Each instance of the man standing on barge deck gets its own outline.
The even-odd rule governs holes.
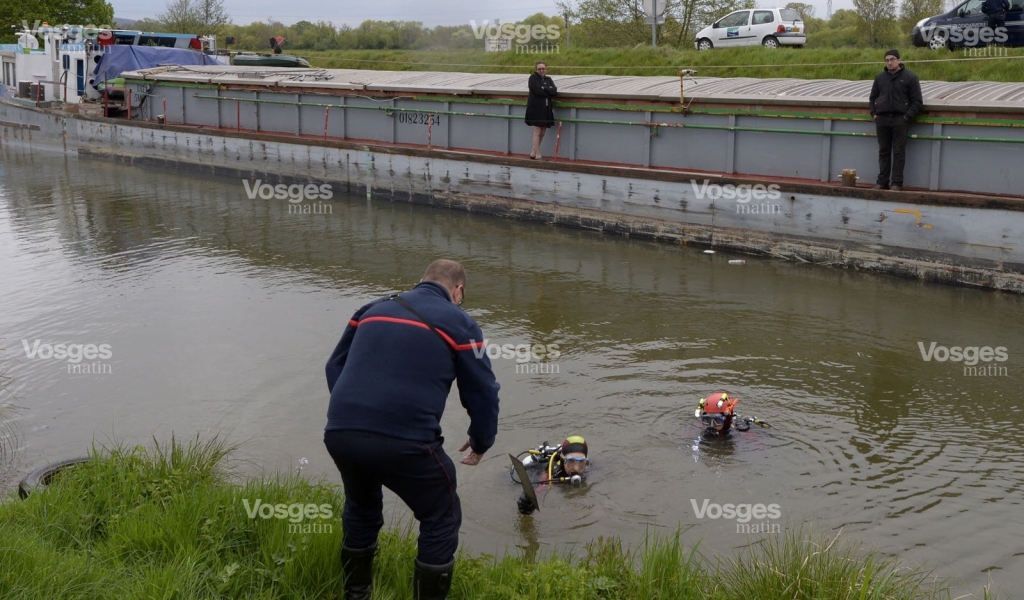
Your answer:
[[[879,172],[875,189],[890,189],[894,191],[901,191],[903,184],[907,132],[910,123],[922,108],[923,100],[919,78],[900,62],[900,55],[898,49],[891,49],[885,53],[885,70],[876,76],[869,97],[870,112],[875,122],[879,148]]]

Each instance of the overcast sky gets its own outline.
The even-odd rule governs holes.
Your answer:
[[[288,24],[303,20],[315,22],[320,20],[332,22],[336,25],[346,24],[354,26],[365,20],[392,20],[421,21],[425,26],[468,24],[471,19],[477,21],[499,19],[503,22],[513,22],[538,12],[552,15],[558,12],[554,0],[479,0],[475,1],[457,0],[385,0],[375,1],[301,0],[297,1],[265,0],[224,0],[224,6],[234,24],[245,24],[270,18]],[[115,10],[115,17],[128,19],[153,18],[166,9],[167,0],[110,0]],[[825,18],[827,0],[814,0],[807,3],[816,7],[815,16]],[[833,0],[833,10],[852,7],[852,0]],[[759,0],[760,7],[785,6],[786,0],[773,5],[769,0]]]

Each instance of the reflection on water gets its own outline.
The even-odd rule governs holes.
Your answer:
[[[778,504],[785,529],[810,521],[823,530],[838,530],[915,564],[925,562],[974,592],[991,576],[1008,591],[1024,584],[1019,513],[1024,479],[1021,401],[1016,394],[1024,353],[1024,308],[1021,297],[753,258],[742,266],[728,265],[724,254],[358,198],[335,193],[329,214],[289,214],[287,200],[249,200],[242,181],[6,150],[0,168],[0,349],[22,407],[21,468],[78,454],[94,441],[145,442],[151,436],[221,435],[245,442],[242,469],[293,469],[306,456],[305,472],[339,479],[321,443],[327,400],[323,366],[352,311],[371,297],[413,286],[432,258],[459,258],[469,270],[466,307],[494,344],[557,344],[560,355],[532,369],[505,357],[493,360],[503,393],[498,444],[478,467],[459,467],[464,548],[479,552],[566,550],[604,534],[640,541],[647,531],[673,532],[678,528],[708,551],[731,551],[753,539],[727,517],[697,519],[692,505]],[[507,455],[573,434],[587,437],[594,466],[583,488],[558,487],[543,494],[541,511],[526,519],[516,514],[517,487],[507,479]],[[699,398],[720,389],[742,398],[738,410],[773,424],[705,444],[693,412]],[[1007,357],[1004,375],[971,374],[962,362],[924,360],[918,345],[1004,347]],[[25,351],[36,342],[52,345],[109,345],[111,357],[70,362]],[[468,420],[454,397],[443,423],[452,455],[463,439]],[[109,371],[84,372],[73,364],[98,362]]]

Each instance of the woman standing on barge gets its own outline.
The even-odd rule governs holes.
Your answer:
[[[527,103],[525,118],[525,123],[533,128],[533,143],[530,158],[537,160],[542,158],[540,148],[546,129],[554,125],[553,104],[553,99],[557,93],[557,89],[551,77],[547,76],[547,67],[545,62],[539,60],[535,66],[535,72],[529,77],[529,95]]]

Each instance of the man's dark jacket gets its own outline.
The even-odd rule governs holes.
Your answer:
[[[1010,3],[1006,0],[984,0],[982,7],[982,12],[987,15],[1004,13],[1010,9]]]
[[[907,121],[913,120],[921,109],[923,101],[919,78],[901,63],[899,68],[894,74],[885,69],[877,75],[874,81],[869,98],[869,106],[871,115],[891,113],[903,115]]]
[[[327,384],[331,393],[326,430],[359,430],[413,441],[432,442],[441,438],[440,422],[452,382],[457,379],[460,398],[471,419],[469,433],[472,450],[482,454],[494,444],[497,428],[499,386],[492,371],[481,331],[473,318],[452,302],[446,289],[436,282],[426,281],[399,296],[436,328],[436,333],[396,301],[382,298],[363,306],[354,314],[326,366]]]

